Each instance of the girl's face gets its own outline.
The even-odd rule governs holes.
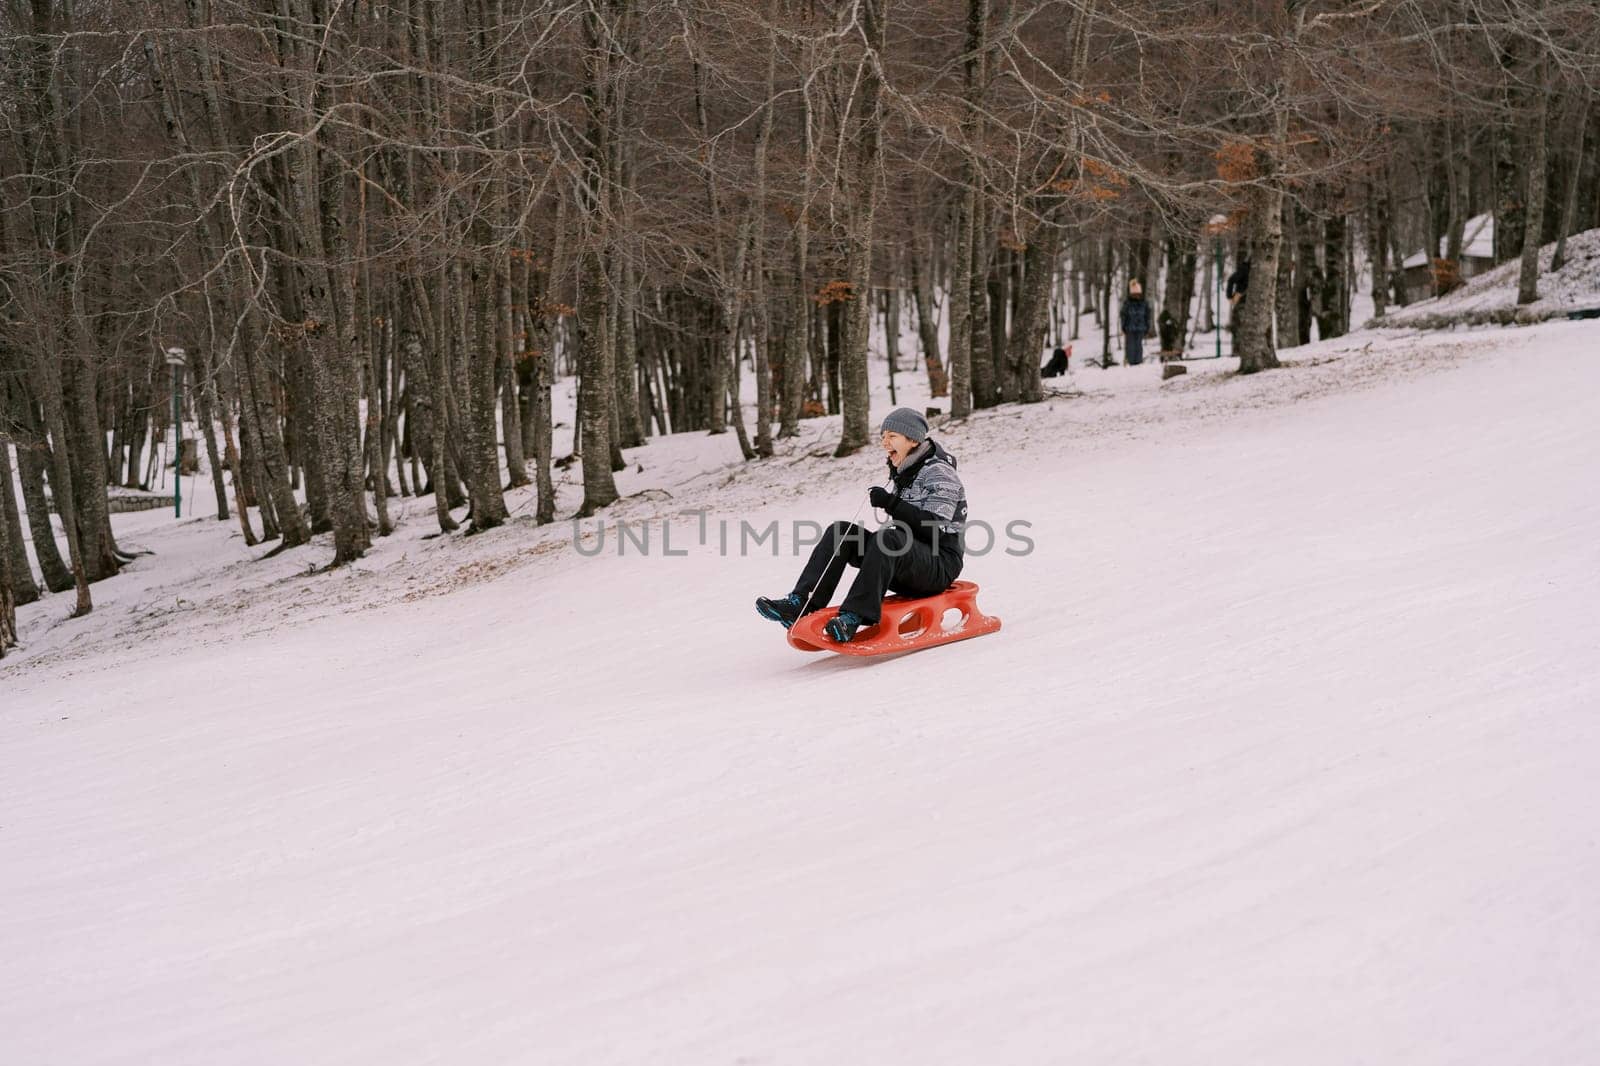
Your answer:
[[[909,453],[916,448],[916,442],[894,431],[884,431],[881,436],[881,443],[892,462],[897,466],[901,464]]]

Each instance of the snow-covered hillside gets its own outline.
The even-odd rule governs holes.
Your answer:
[[[1223,360],[1163,384],[1158,367],[1075,370],[1046,405],[988,411],[937,434],[959,455],[974,515],[1003,533],[996,550],[967,563],[1000,634],[882,661],[801,655],[750,604],[792,582],[791,523],[853,515],[882,459],[829,460],[838,422],[817,419],[773,461],[739,465],[730,437],[674,436],[633,452],[602,543],[597,523],[536,528],[525,517],[473,539],[432,537],[431,500],[395,501],[402,528],[355,566],[317,575],[332,546],[318,543],[265,560],[227,524],[146,512],[116,518],[121,543],[153,552],[96,589],[96,613],[70,622],[60,595],[20,611],[24,649],[0,665],[0,1062],[23,1064],[831,1064],[1528,1064],[1600,1062],[1599,866],[1591,798],[1600,762],[1600,435],[1593,416],[1600,322],[1436,335],[1360,334],[1291,352],[1289,370],[1235,379]],[[738,551],[739,522],[782,530],[782,550]],[[649,524],[651,552],[618,551],[617,520]],[[1024,521],[1033,551],[1007,555],[1003,529]],[[561,499],[569,514],[580,490],[569,470]]]
[[[1577,309],[1600,308],[1600,228],[1573,235],[1568,239],[1566,259],[1560,271],[1550,271],[1556,245],[1552,242],[1540,250],[1539,300],[1520,307],[1516,302],[1520,262],[1514,259],[1467,281],[1462,287],[1444,296],[1423,300],[1391,311],[1373,325],[1434,328],[1443,326],[1540,321],[1560,316]]]

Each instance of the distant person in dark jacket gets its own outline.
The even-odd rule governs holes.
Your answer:
[[[1059,341],[1048,361],[1041,369],[1041,376],[1045,378],[1059,377],[1067,372],[1069,361],[1069,350],[1062,347]]]
[[[1128,296],[1122,303],[1120,314],[1120,328],[1125,338],[1127,365],[1142,364],[1142,348],[1144,339],[1152,330],[1152,315],[1150,306],[1143,294],[1141,284],[1137,279],[1129,282]]]
[[[1236,308],[1245,298],[1249,284],[1251,267],[1250,260],[1244,258],[1226,281],[1226,294],[1230,307]]]
[[[1250,259],[1244,258],[1239,263],[1236,269],[1228,278],[1226,284],[1226,296],[1230,306],[1229,323],[1230,332],[1236,333],[1238,325],[1238,307],[1245,300],[1250,278]]]

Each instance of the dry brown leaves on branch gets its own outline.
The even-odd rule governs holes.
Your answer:
[[[1119,199],[1126,193],[1129,183],[1127,177],[1107,164],[1093,159],[1086,158],[1081,161],[1080,169],[1081,179],[1066,179],[1053,183],[1051,187],[1054,191],[1092,202],[1107,202]]]
[[[269,328],[269,332],[274,339],[284,343],[292,342],[299,338],[313,336],[317,334],[322,328],[322,323],[314,318],[309,318],[301,322],[275,322]]]
[[[1217,149],[1213,154],[1216,161],[1218,177],[1226,181],[1241,183],[1250,181],[1260,176],[1261,170],[1257,154],[1257,147],[1253,142],[1245,140],[1230,140]]]
[[[854,299],[853,285],[848,281],[836,279],[828,282],[813,296],[813,301],[819,306],[825,306],[835,303],[850,301]]]
[[[1434,258],[1431,262],[1431,273],[1436,295],[1443,295],[1457,289],[1464,283],[1458,262],[1447,258]]]

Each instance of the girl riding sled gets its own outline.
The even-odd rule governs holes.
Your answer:
[[[859,629],[877,624],[886,592],[921,598],[945,592],[960,574],[963,563],[962,531],[967,517],[967,503],[954,458],[929,436],[927,419],[913,410],[899,407],[882,421],[881,443],[887,455],[893,490],[874,485],[868,493],[873,506],[888,513],[889,521],[874,532],[852,522],[834,522],[814,549],[789,596],[756,599],[759,614],[788,628],[804,615],[828,606],[847,564],[860,569],[836,616],[825,625],[826,636],[838,643],[848,643]]]

